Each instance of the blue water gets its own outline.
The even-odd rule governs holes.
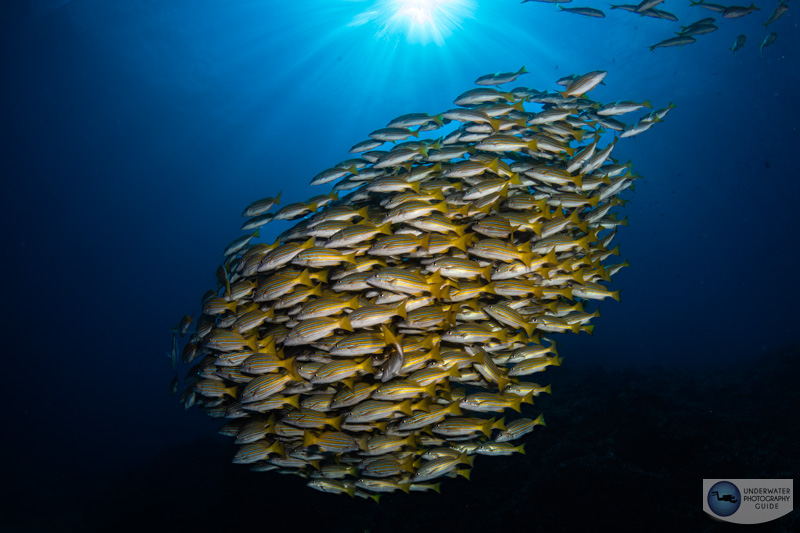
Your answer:
[[[649,51],[648,46],[674,35],[679,23],[640,17],[592,0],[581,4],[605,9],[605,20],[558,12],[555,5],[498,0],[471,2],[453,15],[462,17],[441,40],[382,26],[392,1],[189,1],[14,1],[3,3],[0,42],[3,140],[2,145],[5,307],[3,332],[7,389],[6,458],[10,475],[0,529],[23,531],[78,530],[98,498],[165,454],[204,449],[197,442],[214,438],[218,424],[195,410],[186,411],[168,394],[170,330],[184,314],[197,312],[201,295],[210,288],[225,245],[240,235],[241,211],[250,201],[282,191],[285,204],[329,191],[307,185],[312,176],[350,156],[347,149],[395,117],[410,112],[441,113],[482,74],[526,67],[530,72],[511,85],[553,90],[559,76],[607,69],[606,83],[589,94],[595,101],[651,100],[656,108],[677,104],[664,121],[638,137],[621,140],[613,154],[642,174],[626,210],[631,226],[619,230],[618,243],[632,267],[615,276],[612,289],[622,289],[622,302],[604,301],[594,335],[562,340],[565,365],[644,368],[655,364],[682,372],[747,364],[798,341],[797,225],[800,58],[797,3],[770,28],[779,39],[759,55],[764,23],[778,2],[759,0],[760,11],[740,19],[727,19],[679,0],[658,6],[676,14],[683,25],[712,15],[720,29],[687,46]],[[299,480],[270,476],[263,484],[289,484],[299,500],[310,495]],[[180,469],[163,472],[164,483],[184,493]],[[749,39],[735,56],[728,50],[741,32]],[[274,223],[263,235],[269,243],[287,226]],[[112,501],[126,511],[133,514],[136,501]]]

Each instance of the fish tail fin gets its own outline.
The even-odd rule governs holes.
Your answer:
[[[348,318],[344,317],[339,320],[339,327],[346,330],[351,332],[354,331],[352,326]]]
[[[285,403],[286,403],[293,407],[297,409],[299,409],[299,401],[300,395],[296,394],[291,396],[284,398]]]
[[[432,398],[436,398],[436,383],[434,382],[424,387],[424,393],[428,395]]]
[[[533,392],[528,392],[528,393],[521,397],[520,400],[521,403],[525,403],[530,405],[534,405],[533,398]]]
[[[381,328],[382,334],[384,338],[384,342],[387,344],[400,344],[397,338],[394,334],[389,328],[382,324]],[[401,302],[401,306],[405,304]]]
[[[426,233],[420,241],[420,247],[426,251],[429,251],[430,243],[430,233]]]
[[[314,434],[310,431],[304,431],[303,434],[303,446],[306,447],[312,446],[312,445],[316,444],[317,440]]]
[[[405,400],[399,404],[398,409],[403,413],[409,416],[413,415],[412,414],[411,401],[410,399]]]
[[[310,277],[310,273],[308,269],[304,269],[300,274],[297,279],[298,283],[307,286],[309,286],[314,285],[313,284]]]
[[[367,357],[359,366],[361,369],[368,373],[373,374],[374,370],[372,363],[372,359],[371,357]]]
[[[467,243],[473,235],[469,233],[465,233],[453,242],[453,246],[466,253],[467,253]]]

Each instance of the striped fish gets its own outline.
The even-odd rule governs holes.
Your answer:
[[[511,262],[517,260],[522,261],[525,265],[530,266],[533,256],[529,253],[519,251],[507,242],[496,239],[484,239],[474,244],[467,250],[470,254],[487,259],[494,260],[499,260],[505,262]]]
[[[238,400],[242,403],[251,403],[266,398],[283,390],[289,382],[300,380],[299,376],[288,373],[282,374],[275,373],[263,375],[256,378],[249,382],[244,388]]]
[[[382,479],[360,478],[355,482],[355,486],[373,493],[382,493],[393,492],[397,490],[401,490],[406,493],[410,492],[411,483],[398,481],[397,479]]]
[[[543,415],[539,415],[536,419],[532,420],[527,418],[518,419],[509,423],[503,431],[496,437],[495,442],[500,443],[517,439],[530,432],[533,431],[536,425],[540,425],[545,426]]]
[[[308,482],[306,485],[322,492],[337,494],[345,494],[355,498],[356,488],[352,483],[333,479],[322,478],[320,479],[314,479]]]
[[[294,346],[304,344],[309,344],[314,341],[324,337],[336,329],[344,329],[348,331],[353,331],[347,318],[339,318],[321,317],[303,321],[299,324],[290,330],[289,334],[284,341],[284,346]]]
[[[398,403],[373,400],[368,400],[360,403],[348,412],[345,417],[345,421],[350,424],[359,423],[371,422],[393,417],[395,413],[403,413],[410,416],[412,413],[410,400],[406,400]]]
[[[391,435],[378,435],[367,440],[366,448],[363,453],[368,456],[377,456],[395,452],[405,447],[417,448],[416,436],[412,435],[406,437],[402,437]]]
[[[322,412],[306,408],[291,410],[280,419],[285,423],[299,428],[312,429],[321,429],[326,426],[330,426],[337,430],[341,430],[342,415],[331,417]]]
[[[281,443],[277,441],[269,442],[265,440],[243,445],[238,450],[233,459],[233,463],[238,464],[250,464],[267,459],[268,456],[273,453],[281,454],[283,450]]]
[[[501,304],[483,306],[483,311],[501,324],[509,326],[516,329],[524,329],[529,338],[533,338],[536,327],[536,323],[530,323],[517,311]]]
[[[490,419],[455,417],[447,419],[434,425],[432,428],[433,433],[452,437],[471,435],[477,433],[483,433],[486,437],[490,437],[493,429],[505,430],[504,419],[497,420]]]
[[[417,470],[412,477],[412,482],[416,483],[433,479],[446,475],[455,470],[459,464],[466,464],[471,466],[475,458],[469,457],[465,454],[461,454],[458,458],[448,457],[440,457],[427,462],[421,465]],[[458,472],[463,476],[468,478],[468,468]]]
[[[382,334],[375,332],[362,332],[350,335],[337,342],[330,351],[330,355],[341,356],[353,356],[371,354],[382,352],[386,346],[386,342]]]
[[[435,391],[436,383],[432,382],[426,386],[421,385],[415,381],[408,379],[404,380],[392,380],[386,383],[381,384],[372,394],[371,398],[376,400],[399,401],[416,397],[422,394],[425,394],[431,397],[436,397]]]
[[[346,309],[356,309],[360,306],[358,296],[354,296],[348,300],[339,298],[329,297],[319,298],[305,303],[296,317],[297,320],[308,320],[308,319],[325,317],[342,313]]]
[[[496,339],[505,342],[507,336],[503,330],[493,331],[486,326],[479,324],[462,324],[448,330],[442,337],[443,341],[462,344],[467,344],[482,343],[492,339]]]
[[[527,375],[546,370],[546,367],[551,365],[560,367],[562,359],[560,356],[554,356],[552,357],[543,357],[525,360],[517,364],[509,370],[508,375],[511,377]]]
[[[242,214],[243,217],[252,217],[260,215],[270,210],[274,206],[272,205],[280,204],[280,199],[282,192],[281,190],[275,197],[269,197],[258,200],[248,205],[244,210]]]
[[[459,405],[462,410],[467,410],[481,412],[503,412],[507,407],[521,413],[521,403],[526,403],[533,404],[532,394],[523,397],[515,396],[507,396],[500,394],[496,394],[484,392],[469,395],[460,401]]]
[[[372,384],[361,382],[354,384],[353,389],[347,388],[341,389],[335,394],[331,403],[331,409],[338,409],[354,405],[370,397],[373,392],[378,388],[379,384]]]
[[[286,271],[275,274],[260,282],[254,293],[253,298],[253,302],[265,302],[275,300],[292,291],[296,286],[300,285],[311,286],[312,284],[310,273],[306,270],[301,272],[293,271]]]
[[[313,237],[302,243],[292,242],[280,245],[265,255],[258,268],[258,272],[273,270],[289,262],[302,251],[314,246],[314,239]]]
[[[354,375],[359,372],[369,373],[373,373],[371,359],[369,357],[360,362],[357,362],[348,360],[336,361],[323,365],[313,376],[311,380],[311,384],[320,384],[331,383],[344,380]]]
[[[342,432],[324,432],[319,434],[315,434],[310,431],[303,431],[303,447],[316,446],[322,451],[342,454],[366,448],[366,439],[358,440]]]
[[[382,256],[395,256],[412,252],[420,246],[420,240],[413,235],[395,234],[377,239],[373,245],[369,249],[367,253],[371,255]]]
[[[370,275],[367,279],[367,283],[372,286],[386,290],[408,294],[417,295],[428,292],[437,298],[441,296],[441,277],[434,275],[427,279],[416,273],[406,270],[398,268],[384,268]]]
[[[303,250],[292,259],[291,263],[307,267],[320,268],[334,266],[344,263],[348,263],[355,264],[355,254],[344,254],[334,249],[330,249],[323,247],[312,247],[307,249]]]
[[[406,319],[398,323],[398,327],[415,328],[421,329],[433,327],[444,323],[446,319],[452,326],[452,316],[448,319],[447,314],[443,311],[441,307],[435,306],[426,306],[407,312]]]
[[[299,408],[299,394],[289,396],[273,395],[267,398],[246,404],[242,404],[242,408],[246,411],[265,413],[286,407]]]
[[[414,472],[414,467],[412,463],[413,457],[408,457],[404,459],[399,459],[393,455],[384,455],[363,463],[360,468],[362,473],[367,476],[378,478],[382,478],[391,477],[406,472]]]
[[[446,417],[451,414],[460,416],[462,414],[457,402],[453,402],[447,405],[432,405],[430,411],[415,414],[404,419],[397,426],[399,430],[404,431],[419,429],[438,423]]]
[[[507,442],[490,441],[480,445],[475,451],[477,454],[493,456],[506,456],[515,453],[525,454],[524,447],[524,443],[516,446]]]
[[[390,210],[383,220],[382,224],[391,223],[401,223],[416,218],[422,217],[434,211],[437,211],[446,214],[448,213],[447,202],[440,202],[436,204],[432,204],[422,201],[408,201]]]

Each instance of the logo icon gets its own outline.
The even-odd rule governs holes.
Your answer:
[[[708,492],[707,497],[708,506],[713,513],[721,517],[728,517],[737,511],[741,504],[741,493],[737,486],[728,481],[721,481],[714,484]]]
[[[709,515],[717,520],[740,524],[758,524],[778,519],[792,512],[793,508],[793,479],[704,479],[702,495],[703,499],[703,510]]]

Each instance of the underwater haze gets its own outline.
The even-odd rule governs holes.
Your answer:
[[[721,531],[727,529],[702,512],[701,490],[703,478],[793,478],[800,468],[796,414],[800,373],[800,290],[792,272],[799,257],[796,230],[800,184],[797,163],[800,84],[800,4],[786,0],[787,12],[765,27],[779,0],[756,0],[759,10],[732,18],[685,0],[669,0],[656,6],[678,20],[644,16],[592,0],[556,4],[507,0],[188,1],[12,0],[0,7],[3,210],[7,296],[3,330],[7,395],[4,480],[0,524],[1,531],[220,531],[224,529],[362,531],[475,531],[501,527],[528,530]],[[629,261],[609,285],[621,298],[604,300],[592,334],[558,335],[562,365],[536,377],[554,393],[534,400],[548,425],[524,437],[525,455],[477,458],[471,479],[444,479],[439,493],[385,494],[380,502],[313,491],[303,479],[231,464],[233,441],[216,433],[223,422],[181,405],[170,391],[172,330],[186,313],[198,316],[204,291],[217,288],[215,273],[227,244],[241,236],[242,210],[256,199],[281,194],[282,206],[331,191],[308,183],[317,174],[352,156],[348,150],[396,117],[413,112],[442,113],[483,74],[517,71],[524,65],[529,72],[500,87],[563,91],[559,78],[603,70],[609,74],[588,96],[599,102],[650,101],[654,109],[676,106],[647,133],[620,139],[612,156],[642,177],[625,195],[627,226],[618,227],[619,261]],[[718,27],[681,46],[652,47],[706,16]],[[766,531],[793,531],[800,527],[797,511],[763,526]],[[294,223],[279,220],[262,228],[259,242],[271,243]],[[601,9],[603,18],[564,11],[575,6]],[[747,36],[741,49],[730,51],[739,35]]]

